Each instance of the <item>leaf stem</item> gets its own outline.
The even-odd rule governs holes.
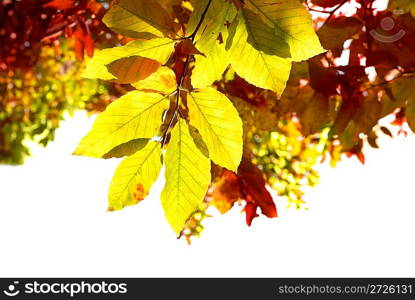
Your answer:
[[[405,75],[414,75],[415,73],[415,71],[403,71],[405,72],[400,72],[400,75],[388,81],[384,81],[376,84],[374,84],[363,90],[362,91],[362,92],[366,92],[370,90],[378,87],[387,85],[394,82],[396,80],[400,78],[405,77]]]
[[[176,96],[176,106],[172,116],[170,119],[168,124],[163,134],[161,141],[161,148],[162,150],[167,140],[166,138],[169,130],[170,129],[177,114],[178,101],[179,97],[179,93],[177,93]]]
[[[340,8],[346,4],[349,0],[345,0],[343,1],[339,4],[331,11],[330,11],[329,15],[321,27],[322,27],[328,23],[329,21]]]
[[[212,0],[209,0],[208,4],[207,5],[202,14],[198,24],[197,25],[194,31],[189,37],[193,42],[195,38],[197,33],[201,26],[206,16],[208,10],[211,4]]]
[[[173,113],[163,134],[161,139],[162,147],[163,148],[167,140],[167,135],[176,117],[178,112],[180,113],[179,108],[180,93],[182,89],[182,87],[190,60],[191,55],[189,54],[186,58],[181,75],[180,76],[176,90],[176,99],[175,108]],[[194,31],[189,37],[192,41],[193,42],[206,16],[208,10],[211,4],[212,0],[209,0],[209,1],[201,16],[201,17]]]

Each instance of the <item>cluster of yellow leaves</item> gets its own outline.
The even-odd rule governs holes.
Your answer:
[[[74,154],[100,158],[129,156],[119,166],[112,181],[109,192],[109,210],[118,210],[137,203],[145,198],[156,180],[164,162],[166,183],[161,195],[161,199],[165,214],[174,231],[179,234],[185,223],[201,204],[211,181],[211,162],[235,172],[241,162],[243,145],[242,120],[229,98],[211,86],[221,77],[229,65],[242,77],[259,87],[281,94],[288,78],[292,62],[304,60],[324,51],[311,25],[311,18],[304,6],[296,0],[282,0],[278,2],[265,0],[246,0],[242,2],[219,0],[180,1],[176,0],[153,1],[137,0],[118,0],[104,17],[105,24],[114,31],[133,39],[125,45],[98,51],[90,62],[84,77],[105,79],[131,85],[138,90],[128,93],[110,105],[97,119],[88,135],[82,141]],[[187,57],[181,71],[170,67],[180,64],[177,52],[180,45],[184,45]],[[177,11],[189,11],[190,18],[182,17]],[[189,66],[193,67],[189,85],[185,79],[190,73]]]
[[[220,0],[215,0],[212,4],[203,23],[205,30],[200,32],[196,37],[197,47],[207,57],[197,57],[192,84],[197,87],[210,84],[221,77],[225,69],[230,64],[237,74],[258,87],[271,90],[279,94],[283,92],[289,76],[292,62],[305,60],[324,51],[312,27],[312,20],[310,15],[303,5],[298,1],[294,0],[272,1],[268,0],[246,0],[237,10],[230,1],[226,3]],[[197,1],[195,12],[200,12],[209,0]],[[189,23],[190,29],[197,22],[200,13],[195,13]],[[218,34],[224,43],[218,42]]]
[[[316,164],[322,160],[328,143],[328,134],[329,128],[327,128],[320,133],[304,137],[297,124],[291,120],[278,121],[278,126],[279,132],[260,131],[254,134],[252,139],[249,142],[253,144],[253,151],[255,155],[254,161],[256,165],[260,166],[269,183],[275,190],[279,196],[286,198],[289,206],[293,205],[297,208],[303,207],[304,186],[313,186],[317,184],[319,176],[315,168]]]

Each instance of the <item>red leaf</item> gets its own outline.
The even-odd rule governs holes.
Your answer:
[[[335,131],[337,134],[341,134],[347,127],[349,123],[355,116],[360,106],[360,97],[358,96],[347,97],[343,94],[343,102],[339,111],[337,115],[337,117],[334,124]]]
[[[230,171],[225,170],[218,181],[213,185],[213,190],[211,194],[212,200],[212,204],[223,214],[229,211],[237,201],[241,199],[241,191],[240,178],[234,173]]]
[[[73,7],[75,3],[75,0],[52,0],[52,1],[45,4],[44,7],[49,7],[61,10],[65,10],[69,9]]]
[[[248,226],[251,226],[252,222],[253,219],[259,216],[256,212],[258,206],[251,202],[250,202],[245,206],[244,210],[246,214],[246,222]]]
[[[102,9],[102,5],[94,0],[89,0],[91,1],[88,1],[87,7],[92,13],[97,14],[98,14],[101,9]]]
[[[333,7],[340,4],[344,0],[311,0],[311,4],[312,3],[321,7],[327,8],[329,7]]]
[[[75,55],[78,60],[82,61],[84,57],[84,45],[83,30],[79,27],[75,32],[73,35],[74,41],[74,47]]]
[[[85,52],[88,56],[92,57],[94,52],[95,46],[94,42],[89,34],[79,26],[78,27],[75,32],[74,31],[73,37],[75,41],[75,54],[77,59],[81,61],[83,60]]]
[[[271,195],[266,188],[266,182],[261,171],[251,162],[249,158],[244,158],[238,170],[238,174],[226,170],[220,175],[220,179],[213,185],[213,192],[211,193],[212,201],[211,203],[222,213],[226,213],[238,200],[243,199],[246,201],[246,205],[244,209],[246,216],[246,222],[248,226],[250,226],[254,218],[259,216],[257,213],[257,208],[260,208],[262,214],[270,218],[277,217],[277,210]]]
[[[247,201],[247,205],[245,208],[247,215],[247,224],[250,225],[252,221],[252,219],[256,217],[256,208],[260,207],[262,214],[270,218],[277,217],[277,210],[274,202],[271,195],[266,188],[266,182],[261,171],[248,159],[243,159],[241,164],[238,170],[238,175],[242,178],[243,189],[246,194],[245,200]]]
[[[334,68],[328,68],[324,67],[321,61],[322,56],[316,56],[308,61],[309,66],[310,80],[310,84],[312,88],[326,95],[333,95],[337,93],[337,88],[339,84],[340,79],[338,74]]]
[[[95,48],[95,44],[92,38],[89,34],[85,34],[87,35],[84,35],[84,45],[86,53],[89,57],[92,57],[94,53]]]
[[[177,45],[177,51],[181,54],[186,56],[189,55],[199,55],[206,56],[201,52],[199,51],[190,39],[185,39]]]

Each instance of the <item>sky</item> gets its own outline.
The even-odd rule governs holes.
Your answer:
[[[178,240],[164,218],[159,198],[163,180],[159,179],[148,198],[138,205],[119,212],[107,213],[107,188],[119,160],[101,160],[71,156],[79,141],[89,130],[93,121],[83,112],[79,112],[72,118],[68,118],[57,132],[55,141],[45,149],[33,147],[33,156],[27,160],[25,165],[16,167],[0,166],[1,193],[0,198],[0,276],[11,277],[38,276],[119,277],[247,276],[264,277],[375,276],[415,276],[415,245],[414,238],[415,219],[413,215],[415,210],[413,180],[415,136],[390,138],[384,135],[380,140],[381,150],[366,148],[366,165],[361,165],[355,158],[343,160],[335,170],[325,164],[319,166],[321,181],[317,187],[308,189],[306,198],[308,210],[287,209],[284,200],[275,198],[280,218],[270,219],[263,216],[254,220],[252,227],[247,227],[239,206],[223,216],[212,210],[214,217],[207,220],[201,238],[196,238],[189,247],[184,240]]]

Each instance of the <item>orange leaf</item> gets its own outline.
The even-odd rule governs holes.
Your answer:
[[[76,30],[73,34],[73,35],[75,42],[75,54],[77,59],[81,61],[83,60],[85,53],[85,51],[88,56],[92,57],[94,53],[95,48],[95,44],[92,38],[82,27],[78,26]]]
[[[199,51],[190,39],[186,39],[184,40],[178,44],[177,49],[181,54],[186,55],[200,55],[204,56],[206,55]]]
[[[64,10],[69,9],[73,7],[75,3],[75,0],[52,0],[52,1],[45,4],[44,7],[49,7],[61,10]]]
[[[223,215],[230,210],[233,206],[235,202],[241,199],[240,183],[240,179],[237,175],[230,171],[225,170],[220,179],[220,180],[213,185],[213,191],[211,195],[212,199],[211,204],[217,208]]]
[[[256,212],[256,208],[260,207],[262,214],[270,218],[274,218],[277,217],[277,210],[274,202],[271,195],[266,188],[266,182],[261,171],[249,160],[251,159],[244,158],[239,166],[238,173],[242,180],[243,188],[246,194],[245,200],[248,202],[246,208],[245,206],[245,211],[247,215],[247,224],[250,226],[253,218],[257,217]]]
[[[110,73],[117,77],[116,82],[124,84],[133,83],[137,82],[146,78],[156,71],[162,64],[152,59],[146,58],[139,56],[130,57],[118,60],[108,65],[107,67]]]

